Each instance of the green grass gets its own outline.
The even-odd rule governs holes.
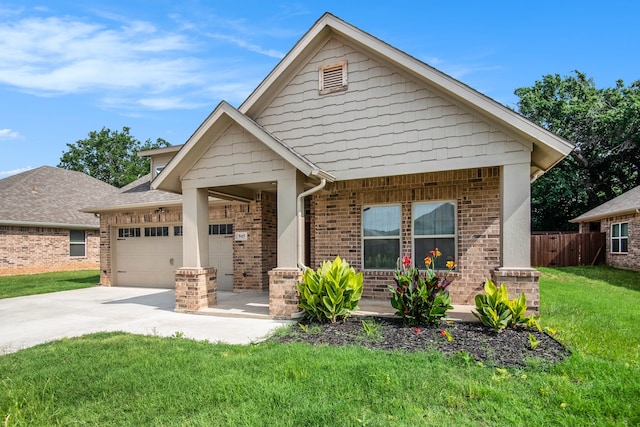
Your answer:
[[[635,321],[640,303],[639,274],[597,269],[545,269],[541,282],[542,324],[558,328],[558,339],[567,344],[574,353],[569,359],[552,367],[533,360],[527,369],[500,369],[478,366],[462,356],[446,359],[435,353],[404,354],[373,351],[358,347],[314,347],[303,344],[277,344],[272,342],[247,346],[212,344],[181,338],[144,337],[119,333],[102,333],[50,343],[0,357],[0,420],[7,425],[126,425],[253,426],[414,426],[575,425],[630,426],[640,424],[640,370],[637,328],[627,328],[627,322]],[[598,340],[587,345],[582,340]]]
[[[90,287],[98,284],[100,279],[98,270],[83,270],[79,271],[71,271],[26,275],[0,276],[0,299],[39,294]]]

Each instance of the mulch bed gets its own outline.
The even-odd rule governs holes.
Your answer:
[[[373,349],[389,351],[399,350],[409,352],[436,350],[448,356],[458,355],[469,358],[487,365],[506,367],[523,367],[528,365],[527,361],[534,358],[552,364],[559,362],[569,356],[570,352],[552,337],[535,329],[517,328],[509,328],[498,334],[480,323],[470,322],[444,322],[438,326],[426,326],[414,327],[404,326],[400,318],[384,317],[360,317],[356,316],[341,322],[309,325],[306,332],[296,326],[289,335],[273,338],[280,342],[304,342],[314,345],[358,345]],[[362,320],[379,325],[377,334],[366,335]],[[529,334],[533,335],[539,342],[535,349],[531,348]],[[453,337],[450,342],[439,330],[446,330]]]

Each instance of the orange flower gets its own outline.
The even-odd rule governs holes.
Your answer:
[[[425,257],[424,261],[426,266],[429,267],[431,265],[432,261],[431,257],[427,256],[428,257]]]
[[[451,260],[448,260],[446,264],[446,269],[447,267],[450,271],[451,270],[456,267],[456,265],[455,261]]]

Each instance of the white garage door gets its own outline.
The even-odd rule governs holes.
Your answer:
[[[175,288],[175,280],[174,271],[182,266],[182,226],[154,226],[152,227],[126,227],[118,229],[115,248],[115,263],[116,279],[115,284],[121,286],[133,286],[171,288]],[[210,265],[217,268],[217,284],[219,290],[233,290],[233,224],[211,224],[209,228],[209,259]]]
[[[233,291],[233,224],[211,224],[209,227],[209,258],[210,266],[217,268],[217,289],[225,291]]]
[[[116,285],[125,286],[135,286],[169,288],[175,288],[175,280],[174,271],[182,266],[182,238],[181,227],[175,226],[154,226],[152,227],[135,227],[121,228],[117,230],[116,249],[116,263],[115,267],[116,275]],[[178,235],[175,234],[178,227]]]

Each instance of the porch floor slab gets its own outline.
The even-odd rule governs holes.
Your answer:
[[[270,319],[269,310],[269,293],[256,291],[241,292],[221,291],[217,291],[217,306],[200,309],[197,314],[227,317],[237,317]],[[388,301],[383,300],[361,299],[359,303],[360,309],[352,314],[359,316],[394,316],[395,310]],[[448,312],[450,319],[457,321],[477,321],[470,311],[476,307],[468,305],[454,305],[454,309]]]

